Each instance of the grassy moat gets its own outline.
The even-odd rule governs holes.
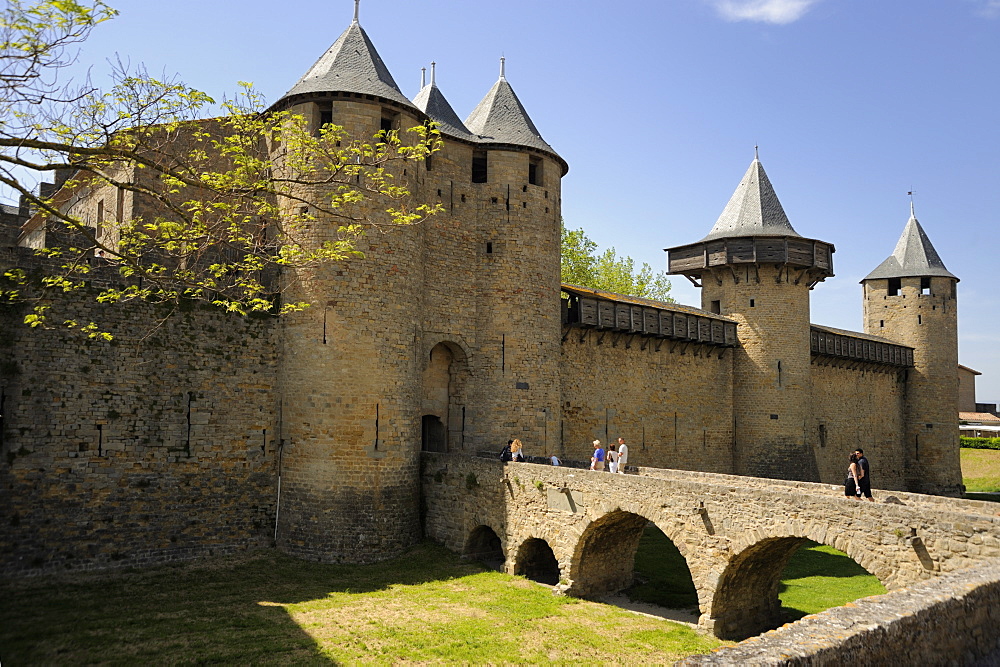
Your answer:
[[[220,560],[159,567],[143,571],[68,575],[0,584],[0,659],[5,664],[266,663],[289,664],[445,662],[500,663],[597,662],[671,662],[684,656],[706,652],[725,644],[686,625],[632,613],[612,605],[553,595],[549,588],[464,561],[448,551],[425,542],[398,559],[375,566],[323,565],[296,560],[272,550]],[[825,546],[801,548],[787,568],[781,595],[789,620],[885,590],[850,558]],[[636,576],[645,583],[628,590],[629,596],[675,609],[697,606],[685,561],[659,530],[650,527],[636,556]]]

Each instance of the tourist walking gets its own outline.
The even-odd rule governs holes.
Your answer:
[[[615,444],[611,444],[608,449],[607,456],[609,471],[612,473],[618,473],[618,468],[619,456]]]
[[[561,461],[557,456],[555,453],[553,453],[549,455],[551,465],[556,466],[561,466]]]
[[[628,448],[623,437],[618,437],[618,467],[617,472],[620,474],[625,474],[625,468],[628,458]]]
[[[865,456],[862,448],[858,448],[854,451],[857,456],[858,476],[858,495],[864,495],[868,501],[874,502],[871,489],[870,468],[868,460]]]
[[[858,483],[858,473],[857,454],[851,453],[849,456],[849,464],[845,481],[845,497],[856,499],[860,498],[860,491]]]
[[[605,467],[605,453],[601,446],[601,441],[597,439],[593,441],[594,453],[591,459],[591,463],[590,470],[604,471]]]

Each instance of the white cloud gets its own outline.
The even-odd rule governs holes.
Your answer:
[[[821,0],[711,0],[712,4],[723,18],[730,21],[756,21],[775,24],[786,24],[794,22],[803,16],[813,6]],[[992,5],[1000,5],[1000,0],[986,0]]]
[[[984,16],[990,18],[1000,18],[1000,0],[985,0],[981,5],[980,13]]]

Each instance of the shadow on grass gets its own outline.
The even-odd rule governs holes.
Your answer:
[[[81,664],[85,663],[132,664],[142,661],[177,663],[220,663],[330,664],[311,637],[290,618],[283,605],[322,599],[333,593],[363,593],[381,590],[396,584],[411,585],[468,575],[483,571],[477,564],[463,562],[445,549],[423,543],[400,558],[370,566],[317,564],[298,560],[270,550],[214,561],[161,566],[150,570],[54,577],[0,584],[0,645],[4,664]]]
[[[636,553],[634,568],[634,584],[623,592],[631,600],[658,605],[670,609],[689,609],[698,607],[698,600],[696,590],[686,562],[674,544],[655,526],[650,525],[645,528]]]

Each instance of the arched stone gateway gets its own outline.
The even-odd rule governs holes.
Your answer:
[[[465,389],[468,377],[467,355],[460,345],[449,341],[436,343],[429,351],[422,375],[421,424],[422,450],[436,452],[462,451],[465,443],[466,409]]]
[[[518,550],[514,565],[514,574],[521,575],[538,582],[549,585],[559,584],[560,574],[559,564],[552,549],[546,541],[538,538],[529,538],[523,542]]]

